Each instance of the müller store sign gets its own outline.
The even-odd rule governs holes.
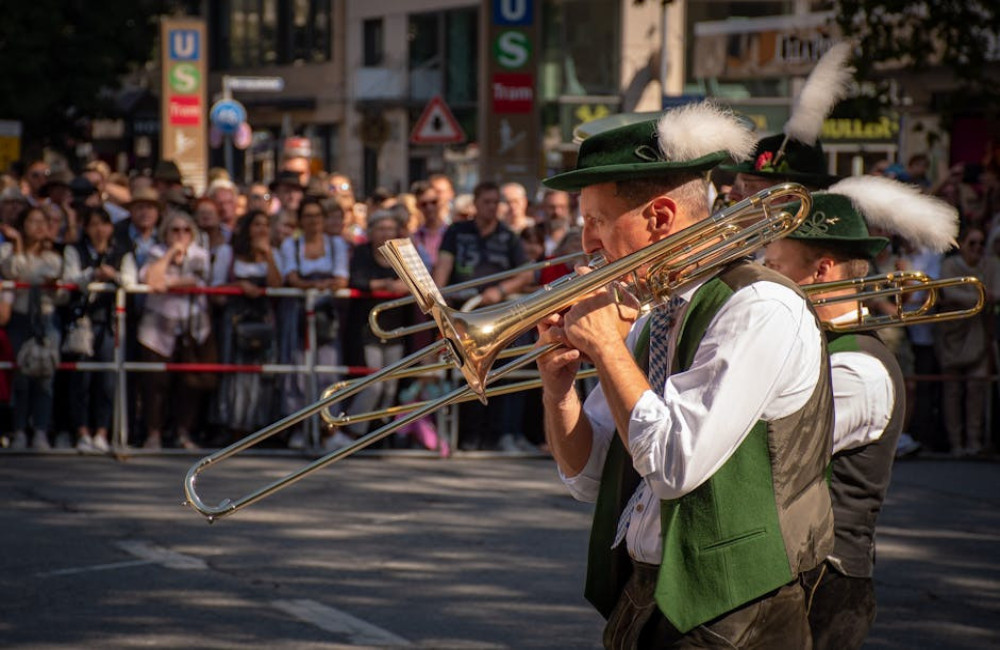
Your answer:
[[[833,12],[819,12],[803,15],[788,15],[758,18],[705,22],[695,24],[695,42],[693,64],[695,77],[702,79],[740,80],[807,75],[826,50],[840,40],[840,31],[835,22]]]

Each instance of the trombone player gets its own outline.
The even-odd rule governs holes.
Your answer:
[[[835,402],[831,488],[835,522],[835,548],[822,565],[807,574],[804,581],[815,650],[860,648],[876,615],[876,603],[872,577],[875,554],[875,526],[889,483],[897,442],[902,431],[906,392],[902,373],[894,355],[873,331],[827,333]],[[889,179],[871,176],[846,179],[813,196],[814,203],[806,220],[793,234],[766,247],[764,264],[803,286],[866,277],[870,262],[890,243],[887,238],[870,236],[869,226],[902,236],[918,246],[942,253],[952,246],[959,227],[956,209],[907,185]],[[816,306],[822,321],[837,326],[851,326],[868,312],[857,300],[839,300]]]
[[[800,575],[818,566],[833,548],[833,517],[823,469],[829,464],[833,412],[828,368],[819,321],[801,291],[791,281],[759,265],[743,262],[720,268],[713,278],[692,283],[637,321],[610,291],[591,292],[565,313],[545,318],[539,325],[541,343],[557,342],[567,346],[539,358],[547,439],[564,483],[576,499],[596,502],[589,552],[585,595],[607,620],[603,642],[606,648],[661,648],[742,645],[751,637],[759,647],[809,647],[810,636]],[[705,103],[673,109],[657,120],[628,125],[591,136],[582,142],[576,169],[545,180],[549,188],[580,192],[584,250],[603,253],[611,262],[709,217],[706,172],[728,156],[744,159],[754,147],[754,136],[731,115]],[[583,358],[596,365],[601,384],[582,401],[572,385]]]

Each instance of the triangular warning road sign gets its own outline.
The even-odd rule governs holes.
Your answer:
[[[410,137],[410,142],[414,144],[452,144],[463,143],[466,139],[466,135],[450,110],[440,95],[435,95],[428,103],[415,125]]]

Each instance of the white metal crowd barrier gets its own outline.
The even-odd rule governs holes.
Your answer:
[[[148,294],[154,291],[146,285],[120,286],[108,283],[92,283],[84,287],[68,283],[44,284],[45,289],[74,291],[84,288],[89,292],[115,293],[115,330],[113,359],[109,362],[75,361],[60,361],[58,368],[65,371],[111,371],[116,375],[112,433],[112,446],[119,451],[128,449],[129,431],[128,372],[202,372],[225,373],[292,374],[307,373],[307,404],[318,400],[321,390],[326,388],[317,385],[316,374],[336,374],[346,377],[368,374],[379,370],[360,366],[338,365],[322,365],[317,362],[317,346],[315,305],[318,297],[327,296],[344,299],[372,298],[377,299],[397,299],[401,294],[385,292],[364,292],[353,289],[328,290],[285,288],[262,288],[260,295],[274,298],[285,297],[304,299],[306,332],[302,364],[245,364],[209,363],[147,362],[126,360],[126,341],[123,334],[126,330],[128,317],[126,302],[128,294]],[[194,294],[237,296],[245,293],[240,287],[190,287],[169,289],[166,293],[187,295]],[[438,415],[439,432],[446,432],[453,450],[457,446],[457,408],[450,408]],[[307,433],[314,444],[319,441],[318,415],[309,419]],[[28,290],[33,285],[14,281],[0,281],[0,290]],[[17,368],[13,361],[0,362],[0,370]]]

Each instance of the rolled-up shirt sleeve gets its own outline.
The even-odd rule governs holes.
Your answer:
[[[831,375],[834,397],[835,420],[833,446],[834,453],[873,443],[879,439],[888,425],[895,398],[894,388],[886,367],[876,358],[862,352],[839,352],[831,355]]]
[[[572,477],[567,477],[560,470],[560,477],[575,499],[585,502],[596,502],[599,489],[599,485],[605,459],[613,437],[617,434],[613,416],[607,403],[602,387],[598,384],[587,397],[583,406],[584,415],[589,421],[593,436],[591,453],[587,463],[580,473]],[[626,344],[630,350],[634,348],[648,316],[644,316],[636,321],[626,339]]]
[[[758,420],[773,420],[790,415],[804,406],[815,390],[825,350],[821,333],[804,299],[792,289],[773,282],[761,281],[740,289],[720,309],[704,334],[688,370],[669,376],[664,386],[644,392],[632,410],[629,429],[629,448],[635,467],[659,499],[676,499],[695,489],[711,476],[729,459]],[[671,333],[670,358],[676,354],[676,331]]]

